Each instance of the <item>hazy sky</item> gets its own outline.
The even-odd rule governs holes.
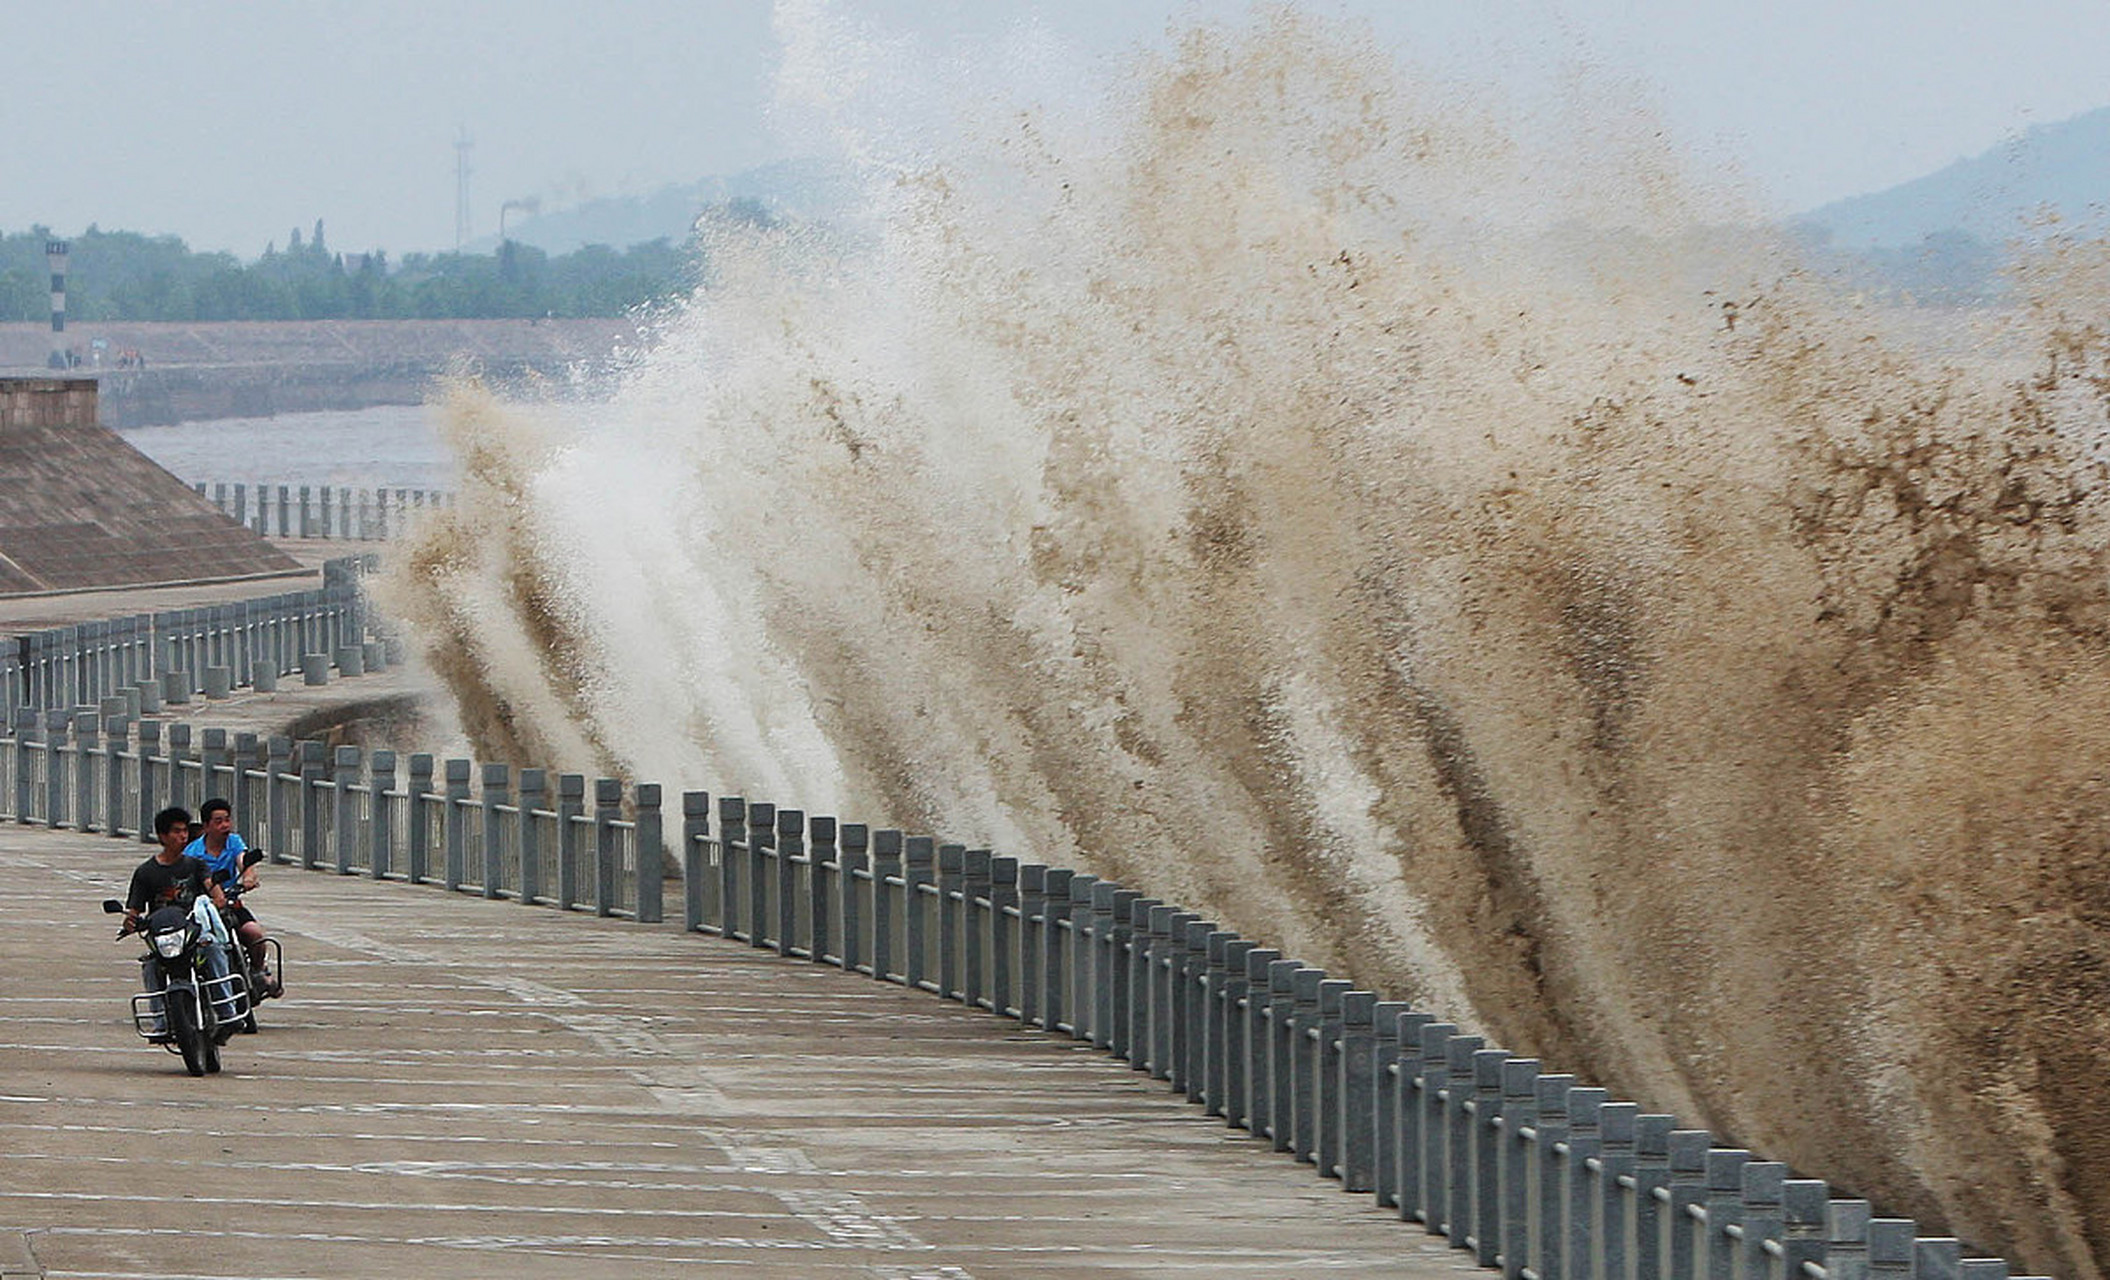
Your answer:
[[[802,153],[773,87],[782,53],[768,0],[71,0],[65,4],[1,0],[0,230],[44,224],[71,235],[88,225],[182,235],[196,248],[228,248],[246,257],[323,217],[334,248],[402,251],[453,246],[457,130],[471,137],[473,233],[494,232],[502,200],[536,194],[551,204],[650,190]],[[1917,176],[2036,124],[2110,104],[2110,4],[2103,0],[1767,0],[1308,0],[1304,7],[1365,18],[1401,57],[1533,95],[1583,67],[1657,112],[1691,152],[1738,165],[1767,205],[1786,213]],[[1244,14],[1231,0],[795,0],[793,13],[886,35],[867,71],[914,77],[925,56],[970,65],[990,50],[1028,48],[1035,67],[1022,81],[1032,96],[1086,95],[1099,70],[1191,17]]]

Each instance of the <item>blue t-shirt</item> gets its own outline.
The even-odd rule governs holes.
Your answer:
[[[208,878],[217,878],[220,872],[226,871],[225,883],[231,886],[239,885],[241,877],[241,859],[246,851],[246,846],[238,832],[230,832],[220,855],[216,857],[207,852],[203,835],[185,847],[184,853],[205,863]]]

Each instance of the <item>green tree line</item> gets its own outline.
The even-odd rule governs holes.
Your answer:
[[[404,318],[612,317],[694,286],[696,271],[691,250],[662,239],[619,250],[593,245],[557,257],[509,239],[495,254],[411,253],[392,264],[382,252],[343,254],[329,249],[320,219],[306,238],[295,228],[283,249],[274,244],[252,263],[223,252],[192,252],[178,236],[90,229],[69,239],[67,316],[83,321],[200,321]],[[41,321],[50,315],[46,227],[0,236],[0,321]]]

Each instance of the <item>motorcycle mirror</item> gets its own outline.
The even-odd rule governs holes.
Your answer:
[[[102,903],[102,909],[107,914],[119,914],[123,912],[124,908],[122,903],[115,899],[105,899]]]
[[[263,861],[265,856],[262,850],[252,849],[244,853],[241,864],[245,868],[256,865]]]

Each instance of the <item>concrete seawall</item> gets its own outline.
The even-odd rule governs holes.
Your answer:
[[[430,395],[435,379],[459,363],[504,386],[567,378],[574,369],[604,370],[614,352],[639,341],[638,325],[626,319],[476,321],[424,320],[233,322],[212,324],[76,322],[62,338],[85,361],[68,374],[98,379],[104,425],[124,428],[217,418],[420,403]],[[48,324],[0,324],[0,372],[43,373],[53,343]],[[144,367],[117,368],[119,354],[137,351]],[[104,343],[97,364],[96,339]]]

